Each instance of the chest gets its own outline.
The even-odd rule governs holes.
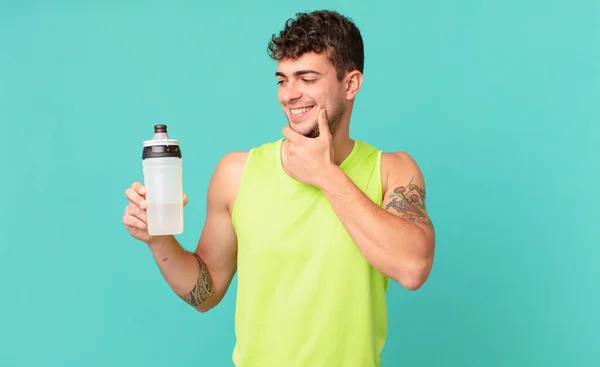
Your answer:
[[[280,190],[276,193],[268,190],[254,190],[251,195],[247,192],[242,203],[238,209],[235,229],[238,239],[238,251],[256,258],[267,258],[271,261],[279,261],[284,262],[290,259],[298,260],[303,259],[307,260],[316,256],[321,257],[334,258],[340,256],[349,251],[354,252],[355,247],[354,243],[323,193],[316,189],[303,187],[297,190],[284,191]]]

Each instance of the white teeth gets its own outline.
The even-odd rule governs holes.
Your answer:
[[[306,108],[295,109],[291,109],[291,113],[295,115],[298,114],[304,113],[312,109],[314,107],[304,107]]]

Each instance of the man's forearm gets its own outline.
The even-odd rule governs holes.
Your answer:
[[[207,302],[212,295],[214,287],[207,266],[197,254],[185,251],[173,236],[166,236],[159,238],[148,244],[153,255],[164,278],[175,293],[186,302],[200,311],[203,311]]]
[[[327,175],[326,180],[321,188],[329,201],[334,211],[363,255],[369,263],[383,274],[393,279],[409,289],[419,288],[430,271],[432,253],[431,246],[432,238],[421,228],[416,224],[386,211],[371,201],[346,175],[340,168],[335,165]]]

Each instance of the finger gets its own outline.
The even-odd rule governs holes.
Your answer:
[[[127,228],[133,228],[142,230],[146,230],[148,228],[147,227],[146,223],[135,217],[129,215],[125,215],[123,218],[123,222]]]
[[[183,202],[183,206],[186,206],[188,202],[188,199],[187,194],[183,193],[182,198]]]
[[[147,218],[147,216],[146,211],[143,210],[134,203],[130,202],[126,209],[126,214],[135,217],[144,222],[146,222]]]
[[[293,130],[289,124],[287,124],[282,130],[283,135],[290,141],[293,142],[297,142],[304,137],[303,135]]]
[[[146,205],[146,203],[143,196],[140,195],[134,188],[130,187],[125,192],[125,194],[129,201],[132,202],[139,207],[145,209]]]
[[[134,182],[131,187],[135,190],[138,194],[143,195],[146,193],[145,187],[139,182]]]
[[[329,127],[327,116],[327,113],[324,107],[319,112],[318,118],[319,136],[319,137],[323,137],[328,138],[331,134]]]

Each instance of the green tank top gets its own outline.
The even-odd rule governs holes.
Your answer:
[[[380,357],[387,334],[387,313],[385,294],[389,280],[367,263],[336,215],[323,193],[315,187],[301,183],[286,174],[281,164],[281,140],[265,144],[250,151],[242,181],[232,213],[232,218],[238,241],[237,277],[238,281],[235,321],[236,343],[233,353],[233,363],[239,367],[363,367],[380,366]],[[381,152],[364,142],[355,140],[353,150],[340,166],[356,185],[378,206],[382,201],[382,189],[380,168]]]

